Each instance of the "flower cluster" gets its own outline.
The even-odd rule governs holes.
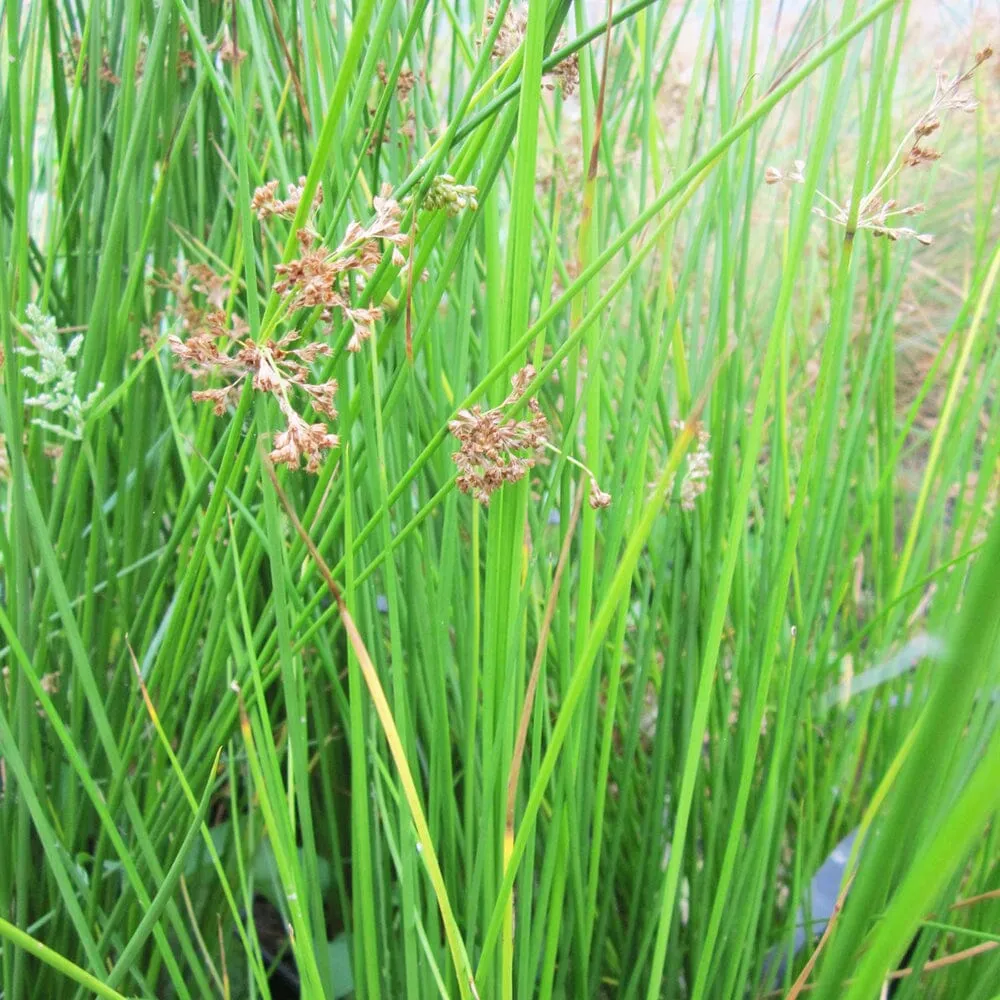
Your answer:
[[[231,279],[214,271],[210,266],[198,262],[181,265],[172,275],[162,271],[155,272],[150,280],[150,286],[165,290],[173,296],[171,309],[153,315],[148,326],[142,329],[141,334],[147,349],[153,349],[158,338],[158,331],[164,318],[175,321],[185,333],[207,333],[217,328],[219,314],[224,311],[230,294]],[[237,339],[249,333],[248,325],[235,313],[231,318],[231,328],[226,335]],[[205,298],[205,307],[197,305],[195,295]]]
[[[590,482],[590,486],[588,494],[588,502],[591,508],[596,510],[608,507],[612,503],[612,498],[611,494],[602,490],[595,478],[591,475]]]
[[[57,671],[44,673],[39,679],[39,685],[44,693],[50,696],[57,694],[60,690],[61,682],[61,673]],[[0,675],[6,694],[10,696],[10,669],[7,665],[0,669]],[[45,717],[41,702],[35,701],[36,710],[40,716]],[[0,780],[0,791],[3,787],[2,780]]]
[[[516,51],[524,39],[527,31],[527,6],[512,4],[507,9],[493,44],[491,55],[494,60],[505,61]],[[483,33],[484,39],[494,24],[498,11],[496,5],[491,5],[486,12],[486,25]]]
[[[82,84],[86,84],[89,80],[90,62],[88,55],[82,50],[82,38],[74,34],[69,40],[69,47],[59,53],[65,77],[70,82],[74,80],[79,64]],[[188,74],[197,64],[192,51],[184,46],[188,37],[187,27],[182,20],[179,30],[181,46],[176,53],[176,60],[171,67],[179,80],[186,80]],[[99,82],[109,86],[121,86],[122,80],[113,70],[110,51],[104,47],[100,52],[100,63],[97,74]],[[227,36],[224,40],[208,48],[218,51],[222,62],[240,62],[247,54],[234,45]],[[140,36],[134,66],[133,79],[136,84],[141,80],[145,71],[148,49],[148,39]]]
[[[325,321],[332,320],[334,310],[339,310],[343,317],[352,324],[354,332],[347,346],[348,351],[359,352],[362,343],[370,337],[376,321],[381,318],[382,310],[379,306],[352,307],[346,277],[352,273],[355,280],[367,280],[384,257],[383,243],[392,246],[392,264],[401,268],[406,262],[400,248],[407,243],[407,237],[400,229],[401,207],[391,196],[388,184],[374,200],[375,220],[365,228],[355,221],[350,222],[339,246],[331,251],[319,244],[315,233],[306,227],[297,232],[301,253],[300,257],[276,266],[274,289],[286,302],[290,310],[322,308]]]
[[[263,221],[273,216],[277,216],[287,219],[292,219],[298,210],[307,178],[301,176],[297,185],[290,182],[287,186],[287,198],[283,200],[276,198],[279,184],[277,179],[268,182],[254,191],[251,201],[251,207],[259,219]],[[322,185],[318,185],[311,206],[314,212],[323,202]]]
[[[316,472],[326,454],[340,442],[326,422],[309,422],[291,403],[296,395],[327,421],[336,421],[335,397],[338,382],[313,380],[309,367],[321,357],[333,353],[326,342],[301,343],[298,329],[255,343],[243,318],[227,312],[232,280],[218,275],[205,265],[191,265],[169,278],[157,276],[157,282],[174,294],[181,335],[169,336],[168,345],[182,369],[198,380],[221,374],[223,386],[197,389],[192,394],[193,400],[212,402],[215,414],[222,416],[249,382],[254,391],[274,395],[286,425],[275,434],[271,462],[297,468],[304,462],[307,471]],[[285,301],[285,315],[304,309],[321,309],[321,318],[329,322],[337,309],[355,330],[346,349],[357,352],[382,314],[379,306],[352,306],[348,275],[355,285],[365,282],[385,256],[385,244],[391,246],[393,262],[401,268],[406,262],[399,248],[407,239],[400,231],[401,209],[386,187],[374,200],[375,218],[367,227],[351,221],[340,244],[332,251],[324,247],[310,224],[295,233],[301,256],[275,267],[274,291]],[[277,199],[278,181],[271,181],[253,192],[252,207],[259,219],[294,217],[302,202],[306,179],[301,177],[298,184],[289,184],[287,199]],[[322,191],[318,188],[311,207],[321,205]],[[205,306],[196,303],[196,295],[205,299]]]
[[[222,416],[229,405],[234,404],[243,385],[249,379],[255,391],[273,394],[286,421],[286,428],[276,434],[270,457],[272,462],[298,468],[304,458],[307,471],[316,472],[325,453],[339,444],[338,436],[331,433],[325,423],[309,423],[291,406],[290,395],[296,388],[306,397],[316,412],[331,420],[336,419],[335,397],[338,383],[333,379],[318,383],[311,382],[308,366],[320,356],[331,353],[327,344],[315,343],[294,347],[299,338],[298,331],[291,331],[279,340],[257,344],[249,338],[236,339],[226,324],[226,313],[220,311],[207,314],[203,327],[185,340],[171,335],[167,344],[178,359],[180,367],[196,378],[204,378],[217,373],[228,379],[222,387],[197,390],[192,393],[193,400],[212,402],[215,414]]]
[[[502,62],[507,60],[518,48],[524,39],[527,30],[528,6],[511,4],[508,8],[494,41],[491,54],[493,59]],[[579,86],[579,68],[578,55],[573,53],[545,75],[545,84],[550,89],[558,83],[565,97],[573,94]],[[486,13],[486,24],[483,35],[484,39],[494,24],[498,10],[497,6],[491,6]],[[554,43],[557,49],[565,44],[565,36],[561,32]]]
[[[925,207],[922,203],[902,207],[895,199],[882,200],[878,195],[864,199],[858,213],[857,228],[870,230],[875,237],[885,237],[892,241],[902,238],[914,239],[922,245],[927,246],[933,244],[933,235],[921,232],[911,227],[899,224],[898,217],[913,216],[922,212]],[[829,210],[824,211],[817,207],[812,210],[822,217],[846,228],[849,221],[848,207],[831,202]],[[821,197],[826,197],[819,192]]]
[[[396,79],[396,95],[400,102],[405,102],[417,81],[417,77],[412,69],[401,69]],[[380,61],[377,65],[376,69],[379,80],[384,86],[388,81],[388,70],[384,61]],[[422,73],[420,79],[424,79]]]
[[[680,503],[683,511],[694,511],[696,498],[705,492],[711,469],[711,453],[708,449],[710,435],[703,425],[698,426],[695,450],[688,454],[687,467],[680,485]],[[675,432],[680,433],[684,428],[685,422],[681,420],[673,420],[670,425]]]
[[[461,448],[451,456],[459,469],[457,487],[487,506],[493,493],[505,483],[513,483],[522,479],[535,464],[537,454],[547,443],[547,423],[535,399],[529,399],[528,406],[532,416],[526,420],[514,420],[506,415],[506,409],[519,401],[536,373],[532,365],[527,365],[512,377],[512,391],[499,406],[484,412],[479,406],[461,411],[449,425],[449,429],[459,442]]]
[[[935,94],[927,110],[918,118],[905,135],[871,190],[861,199],[857,212],[856,229],[868,229],[874,236],[897,240],[901,238],[915,239],[924,246],[933,243],[933,236],[897,222],[897,218],[917,215],[925,209],[923,204],[901,205],[894,199],[884,197],[885,188],[903,169],[918,167],[941,158],[941,152],[924,143],[941,125],[940,115],[948,111],[971,113],[977,108],[977,102],[965,88],[977,69],[993,55],[992,49],[987,47],[976,53],[971,69],[952,77],[939,70],[936,76]],[[827,205],[825,209],[817,206],[812,211],[829,221],[847,228],[850,224],[850,204],[840,204],[822,193],[818,192]]]
[[[543,81],[549,89],[553,89],[557,84],[564,96],[569,96],[575,93],[579,86],[579,55],[575,52],[561,61],[544,77]],[[565,36],[561,33],[556,40],[556,48],[561,47],[565,42]]]
[[[765,182],[769,185],[773,185],[781,183],[804,183],[804,174],[805,164],[804,160],[796,159],[791,170],[785,171],[773,166],[768,166],[765,171]]]
[[[217,50],[221,61],[225,63],[239,64],[247,57],[247,52],[239,47],[226,31],[224,39],[217,43]]]
[[[82,43],[80,36],[74,35],[70,40],[69,49],[62,52],[61,56],[65,76],[70,82],[74,79],[78,65],[81,61]],[[98,70],[98,79],[102,83],[114,86],[120,85],[121,80],[115,73],[111,65],[110,54],[106,48],[100,52],[101,63]],[[84,54],[81,69],[81,82],[86,85],[89,75],[89,59]]]
[[[431,212],[443,210],[451,217],[455,217],[467,208],[475,211],[478,207],[477,195],[479,191],[475,185],[459,184],[451,174],[442,174],[434,177],[421,203],[423,209]]]
[[[83,345],[83,334],[77,334],[65,348],[60,344],[55,318],[42,314],[35,304],[28,304],[26,311],[25,332],[33,347],[19,347],[17,353],[38,359],[38,367],[26,365],[21,368],[22,374],[35,383],[39,390],[37,394],[24,400],[25,405],[37,407],[54,415],[63,415],[66,425],[58,424],[39,417],[34,419],[33,423],[60,436],[74,440],[81,440],[87,412],[102,390],[101,382],[83,401],[76,393],[76,374],[71,365]]]

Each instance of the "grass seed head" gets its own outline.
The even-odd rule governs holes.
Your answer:
[[[65,347],[61,342],[54,317],[44,314],[33,304],[28,304],[23,329],[31,345],[17,348],[17,353],[36,360],[36,365],[23,365],[20,372],[36,385],[36,393],[23,400],[25,407],[33,407],[59,418],[59,422],[39,415],[32,419],[33,424],[65,438],[81,441],[87,412],[96,400],[104,386],[100,383],[82,400],[77,393],[74,363],[83,345],[83,334],[76,334]]]

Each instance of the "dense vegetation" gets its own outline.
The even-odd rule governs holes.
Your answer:
[[[7,0],[2,8],[0,505],[0,644],[0,997],[659,998],[722,1000],[775,996],[996,999],[1000,986],[998,617],[1000,405],[997,72],[976,24],[926,38],[908,2],[771,4],[644,0],[618,4],[340,0]],[[811,880],[837,844],[855,833],[824,910]]]

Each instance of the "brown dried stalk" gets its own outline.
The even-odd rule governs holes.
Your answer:
[[[992,941],[986,941],[957,952],[926,962],[921,968],[907,967],[890,972],[887,977],[887,981],[895,981],[917,974],[921,975],[937,971],[971,959],[994,950],[1000,946],[1000,942]],[[774,990],[763,995],[766,1000],[781,996],[782,990]],[[816,983],[802,985],[799,992],[804,993],[816,989]],[[843,985],[848,986],[852,980],[847,980]],[[791,994],[784,999],[789,1000]]]
[[[820,953],[831,935],[834,929],[844,905],[846,897],[855,876],[853,873],[845,883],[839,893],[829,920],[817,945],[805,966],[793,984],[785,1000],[795,1000],[805,988],[809,977],[818,960]]]

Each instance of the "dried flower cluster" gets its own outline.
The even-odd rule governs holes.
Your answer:
[[[168,345],[183,370],[200,379],[219,374],[226,380],[223,386],[195,390],[192,399],[211,402],[217,415],[223,415],[249,381],[254,391],[273,394],[285,419],[285,428],[275,434],[271,462],[297,468],[304,462],[307,471],[316,472],[326,454],[340,442],[325,422],[310,423],[291,403],[295,393],[304,398],[315,412],[330,421],[336,420],[336,380],[313,381],[309,366],[332,351],[326,342],[299,343],[298,329],[259,344],[249,337],[247,324],[237,315],[228,316],[225,307],[230,295],[229,281],[203,265],[194,265],[168,279],[158,277],[159,284],[174,293],[183,336],[169,336]],[[402,267],[406,261],[398,247],[407,241],[399,226],[401,210],[388,187],[374,200],[375,218],[367,228],[351,221],[339,246],[331,251],[321,245],[314,229],[309,224],[296,232],[301,257],[275,266],[274,290],[284,300],[287,313],[318,307],[327,322],[336,308],[353,325],[354,331],[346,349],[357,352],[382,314],[378,306],[352,307],[348,276],[356,283],[366,281],[385,255],[385,244],[391,245],[394,264]],[[289,186],[286,200],[277,200],[278,181],[272,181],[253,192],[252,207],[260,219],[295,216],[303,198],[305,177]],[[207,299],[206,309],[195,304],[194,292]],[[322,191],[318,189],[311,206],[321,205]]]
[[[402,69],[397,76],[396,87],[397,98],[402,102],[406,100],[416,83],[416,76],[412,70],[408,69]]]
[[[82,41],[79,35],[74,35],[70,40],[70,45],[69,49],[61,53],[64,74],[70,81],[74,79],[77,67],[80,62],[82,47]],[[108,49],[102,49],[101,54],[101,62],[98,72],[98,79],[103,83],[110,85],[119,85],[122,81],[114,72],[111,66],[110,55]],[[81,82],[86,85],[89,74],[89,60],[85,55],[81,70]]]
[[[505,61],[515,52],[524,39],[527,31],[527,23],[528,11],[527,6],[512,3],[507,9],[493,44],[491,55],[494,60]],[[486,23],[483,34],[484,41],[493,26],[498,12],[497,5],[491,5],[486,12]]]
[[[82,41],[79,35],[73,35],[69,41],[69,48],[60,53],[65,77],[71,82],[75,77],[77,67],[81,60]],[[122,81],[112,68],[110,51],[102,48],[98,76],[99,82],[112,86],[119,86]],[[174,69],[178,78],[182,81],[186,79],[189,71],[195,67],[196,62],[193,52],[181,46],[177,51]],[[227,38],[218,44],[217,48],[223,62],[241,61],[247,54],[234,46]],[[148,47],[147,41],[143,36],[139,41],[134,67],[134,81],[139,83],[144,73]],[[89,75],[89,58],[85,53],[82,57],[81,80],[86,85]],[[181,21],[180,34],[182,44],[187,38],[186,25]]]
[[[611,494],[602,490],[599,486],[596,479],[591,476],[588,497],[588,503],[592,509],[601,509],[610,506],[612,499]]]
[[[901,207],[895,199],[882,200],[878,195],[863,200],[857,221],[857,229],[869,229],[875,237],[885,237],[892,241],[902,238],[913,239],[925,246],[932,245],[934,238],[932,234],[921,232],[911,227],[899,224],[898,217],[914,216],[924,211],[925,206],[921,203]],[[832,211],[828,212],[816,207],[814,212],[824,218],[846,228],[848,224],[848,210],[844,207],[831,203]]]
[[[273,394],[286,421],[286,428],[276,434],[270,457],[272,462],[298,468],[304,458],[307,471],[317,471],[325,452],[339,444],[339,439],[322,423],[309,424],[292,406],[289,397],[295,388],[304,394],[315,411],[331,420],[336,419],[335,396],[338,383],[333,379],[319,383],[311,382],[308,366],[320,356],[331,353],[328,345],[316,342],[293,348],[300,335],[293,330],[278,340],[258,345],[248,338],[237,340],[227,326],[225,313],[220,311],[207,314],[203,328],[183,341],[174,335],[168,339],[168,347],[178,357],[180,367],[196,378],[204,378],[219,372],[229,380],[221,387],[192,392],[194,401],[212,401],[215,414],[222,416],[229,405],[234,403],[248,377],[255,391]]]
[[[542,443],[546,449],[561,456],[567,461],[578,468],[587,476],[589,484],[588,493],[588,502],[590,507],[595,510],[609,507],[613,499],[611,494],[602,490],[595,475],[591,469],[580,460],[563,452],[550,442],[546,441]]]
[[[57,694],[60,690],[61,682],[61,673],[57,671],[44,673],[39,679],[39,685],[44,693],[50,696]],[[10,696],[10,669],[7,665],[0,669],[0,677],[3,683],[6,694]],[[45,716],[40,702],[36,700],[35,705],[40,716]],[[4,786],[0,781],[0,792]]]
[[[547,444],[547,423],[536,400],[529,398],[530,420],[515,420],[506,416],[506,409],[519,401],[536,373],[532,365],[527,365],[512,377],[512,391],[499,406],[484,412],[479,406],[461,411],[449,425],[450,430],[460,443],[460,449],[452,456],[459,470],[457,485],[460,490],[471,495],[486,506],[493,494],[505,483],[512,483],[520,481],[536,463],[537,453]]]
[[[294,217],[299,208],[306,181],[306,177],[301,176],[297,185],[290,182],[287,186],[287,199],[281,200],[276,197],[279,185],[279,180],[272,180],[254,191],[251,201],[251,208],[260,220],[264,221],[273,216],[278,216],[289,220]],[[318,185],[311,206],[312,211],[317,210],[323,201],[322,185]]]
[[[416,118],[412,107],[406,114],[404,122],[394,131],[397,138],[395,145],[398,149],[403,149],[406,143],[402,140],[414,141],[416,136]],[[371,156],[381,145],[388,145],[392,142],[393,132],[388,128],[383,128],[381,134],[372,134],[365,154]],[[428,129],[428,135],[434,130]],[[371,112],[374,116],[374,108]]]
[[[9,480],[11,475],[10,464],[6,441],[6,436],[0,433],[0,481],[5,481]]]
[[[65,426],[37,416],[32,422],[37,426],[48,430],[62,437],[77,440],[81,440],[87,412],[103,388],[100,382],[83,401],[76,393],[76,373],[69,364],[78,355],[83,343],[83,334],[77,334],[65,348],[60,344],[55,318],[42,314],[35,304],[28,304],[26,311],[25,332],[33,347],[18,347],[18,353],[38,359],[38,367],[24,365],[21,370],[23,375],[34,382],[40,391],[24,400],[26,406],[39,408],[53,415],[61,415],[65,420]]]
[[[695,449],[687,456],[687,467],[680,485],[680,504],[683,511],[694,511],[696,498],[705,492],[711,469],[711,453],[708,449],[710,434],[702,424],[698,426]],[[680,433],[684,428],[685,422],[681,420],[673,420],[670,425],[675,432]]]
[[[769,185],[773,185],[781,183],[804,183],[804,175],[805,161],[801,160],[795,160],[792,169],[788,171],[783,171],[776,167],[772,166],[768,166],[765,171],[765,182]]]
[[[178,49],[177,56],[176,72],[179,80],[186,80],[189,70],[192,70],[196,64],[194,56],[190,50],[184,49]]]
[[[459,184],[451,174],[442,174],[434,177],[429,188],[422,201],[422,208],[427,211],[445,210],[449,216],[454,217],[466,209],[476,210],[478,206],[477,196],[478,190],[475,185]]]
[[[579,86],[579,55],[575,52],[561,61],[548,73],[543,78],[543,84],[552,90],[556,85],[560,88],[564,96],[569,96],[575,93]],[[565,36],[561,33],[557,37],[555,45],[557,49],[565,44]]]
[[[939,70],[936,76],[935,94],[928,108],[909,129],[871,190],[862,198],[858,207],[856,229],[868,229],[874,236],[897,240],[901,238],[914,239],[924,245],[931,245],[934,236],[897,223],[897,218],[917,215],[925,209],[923,204],[901,205],[894,199],[884,197],[885,188],[903,169],[916,167],[939,159],[942,153],[923,142],[941,126],[940,115],[948,111],[973,112],[977,106],[976,100],[964,88],[978,68],[993,55],[992,49],[987,47],[976,53],[971,69],[952,77]],[[850,224],[850,203],[842,205],[818,191],[827,205],[826,209],[815,207],[812,211],[829,221],[847,228]]]
[[[172,294],[174,302],[170,312],[185,332],[196,333],[210,326],[208,319],[209,315],[225,309],[230,293],[230,278],[219,274],[205,263],[188,264],[169,275],[162,271],[157,271],[150,280],[151,287],[161,288]],[[141,330],[146,347],[152,349],[158,338],[157,331],[164,316],[162,312],[151,317],[150,326]],[[237,337],[245,335],[249,329],[241,317],[233,315],[230,336]],[[195,293],[205,298],[205,308],[198,306],[195,302]]]
[[[518,48],[524,39],[527,29],[528,9],[526,5],[511,4],[508,8],[494,41],[491,54],[493,59],[502,62],[508,59]],[[544,83],[549,89],[558,84],[565,96],[573,94],[579,86],[579,68],[578,55],[573,53],[545,75]],[[498,10],[497,6],[491,6],[486,13],[486,24],[483,35],[484,40],[494,24]],[[557,49],[565,44],[565,36],[561,32],[554,43]]]
[[[417,81],[417,75],[410,69],[401,69],[396,79],[396,94],[398,99],[401,103],[407,99]],[[388,81],[388,73],[385,61],[380,61],[377,65],[376,70],[380,81],[384,86]]]
[[[220,60],[224,63],[240,64],[247,57],[247,52],[238,47],[227,31],[224,39],[219,43],[217,48]]]
[[[275,267],[274,290],[287,302],[289,310],[322,308],[324,320],[331,321],[334,310],[339,310],[343,317],[352,324],[354,332],[347,346],[348,351],[359,352],[362,343],[370,337],[376,321],[381,318],[382,310],[378,306],[352,307],[346,278],[352,274],[355,281],[367,279],[385,256],[384,244],[390,244],[393,264],[401,268],[406,262],[400,247],[407,243],[407,237],[400,229],[401,207],[391,196],[391,189],[387,184],[374,200],[376,217],[367,228],[354,221],[350,223],[339,246],[332,251],[317,243],[316,234],[309,228],[300,229],[297,234],[302,256]]]

